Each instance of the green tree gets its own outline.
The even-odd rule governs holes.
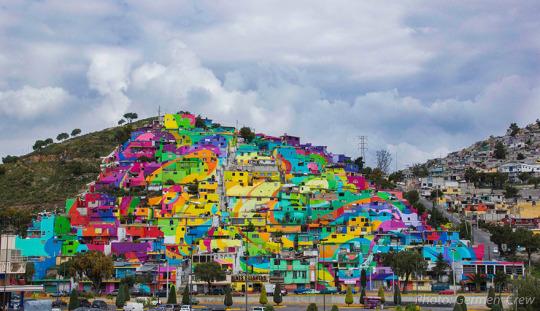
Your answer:
[[[535,189],[537,189],[539,184],[540,184],[540,177],[530,177],[528,180],[528,184],[533,184]]]
[[[68,306],[68,310],[73,310],[79,307],[80,307],[79,293],[78,292],[76,289],[73,289],[70,294],[69,302]]]
[[[517,160],[524,160],[525,158],[525,157],[522,153],[518,153],[517,158]]]
[[[65,133],[62,133],[58,134],[56,138],[58,140],[56,141],[61,141],[69,138],[69,134],[64,132]]]
[[[34,216],[33,212],[27,209],[8,207],[0,208],[0,233],[14,233],[22,237],[26,237],[27,232],[28,228],[31,224]]]
[[[252,142],[255,137],[255,133],[248,127],[242,127],[239,132],[240,136],[241,137],[247,142],[249,143]]]
[[[459,226],[459,235],[462,239],[471,240],[472,240],[472,226],[469,222],[465,221],[462,221]]]
[[[25,277],[24,278],[26,283],[30,283],[33,279],[33,277],[35,273],[35,266],[33,262],[30,261],[26,263],[25,273]]]
[[[429,171],[426,165],[420,164],[414,164],[411,169],[412,173],[415,177],[421,178],[422,177],[426,177],[429,175]]]
[[[185,305],[189,305],[190,303],[190,295],[188,286],[185,286],[183,290],[182,297],[182,304]]]
[[[435,265],[432,269],[438,281],[440,281],[441,276],[445,275],[449,267],[449,264],[445,261],[442,253],[438,253],[436,260]]]
[[[516,240],[517,244],[524,248],[527,254],[528,261],[530,264],[532,254],[536,252],[540,249],[540,236],[533,234],[530,230],[519,228],[513,234],[515,240]]]
[[[506,198],[515,198],[518,196],[519,190],[516,188],[510,185],[508,185],[505,187],[504,194]]]
[[[54,143],[54,140],[52,138],[48,138],[44,140],[45,145],[49,145]]]
[[[502,142],[501,143],[500,141],[495,144],[494,155],[496,159],[505,159],[506,157],[506,150]]]
[[[348,306],[354,302],[353,297],[351,286],[348,286],[347,289],[345,298],[345,302]]]
[[[260,295],[259,299],[259,303],[262,305],[264,305],[268,304],[268,300],[265,286],[262,286]]]
[[[467,307],[466,305],[464,296],[461,295],[456,298],[456,302],[454,306],[453,311],[467,311]]]
[[[307,308],[306,311],[318,311],[318,308],[316,304],[314,303],[310,303]]]
[[[508,275],[507,275],[502,271],[498,271],[494,276],[493,280],[495,287],[495,288],[499,293],[503,291],[508,281]]]
[[[215,262],[208,262],[206,263],[201,263],[195,266],[194,271],[195,277],[207,283],[209,289],[211,286],[211,282],[225,280],[225,272],[219,264]]]
[[[200,128],[206,129],[207,127],[203,118],[199,115],[196,118],[195,123],[195,127]]]
[[[118,125],[122,125],[126,122],[125,119],[120,119],[117,123]]]
[[[339,311],[339,309],[337,305],[333,305],[330,311]]]
[[[170,287],[167,302],[167,304],[177,304],[177,297],[176,288],[174,284],[173,283]]]
[[[365,288],[367,284],[367,274],[365,269],[362,269],[361,271],[360,284],[362,288]]]
[[[279,283],[278,282],[275,286],[273,295],[273,299],[274,303],[278,305],[282,303],[283,300],[282,295],[281,288],[281,284]]]
[[[476,184],[475,183],[478,181],[478,175],[477,170],[471,167],[469,167],[465,170],[464,174],[464,178],[467,182]]]
[[[391,267],[395,274],[405,279],[403,283],[403,292],[405,292],[410,278],[413,273],[420,274],[426,271],[427,267],[427,263],[423,257],[418,251],[412,250],[404,250],[397,253],[393,251],[386,253],[382,255],[383,265]]]
[[[510,310],[529,311],[533,311],[540,310],[540,292],[539,279],[531,275],[524,277],[526,278],[515,280],[513,283],[514,293],[512,297],[512,302],[513,304]]]
[[[73,260],[75,260],[74,264],[75,269],[81,274],[81,273],[87,277],[92,281],[94,288],[97,292],[101,292],[101,285],[103,280],[111,277],[113,272],[113,261],[111,257],[104,254],[104,253],[96,251],[91,251],[89,252],[81,253],[77,254]]]
[[[491,309],[492,309],[495,304],[495,300],[496,296],[495,295],[495,291],[493,287],[489,287],[489,288],[486,300],[486,306]]]
[[[510,132],[510,136],[514,137],[514,136],[518,134],[520,130],[519,126],[515,123],[511,123],[508,130]]]
[[[129,113],[125,113],[123,116],[127,121],[128,119],[128,123],[130,123],[134,120],[138,118],[138,114],[133,112],[127,112]]]
[[[366,295],[365,287],[362,287],[361,289],[359,302],[361,303],[359,304],[364,304],[364,302]]]
[[[230,307],[233,305],[232,292],[230,286],[227,285],[225,288],[225,291],[224,304],[226,307]],[[247,294],[247,288],[246,290],[246,296]]]
[[[82,129],[76,128],[72,130],[71,135],[73,137],[74,137],[81,134],[82,131],[80,130]]]
[[[359,157],[357,158],[353,161],[358,167],[360,171],[362,171],[364,167],[365,164],[363,160],[363,157]]]
[[[472,273],[467,275],[467,276],[469,280],[470,281],[475,284],[475,289],[478,293],[479,292],[481,288],[481,284],[485,282],[487,278],[486,275],[479,272],[475,272],[477,273]]]
[[[410,204],[414,206],[419,200],[420,197],[418,191],[416,190],[411,190],[406,192],[405,191],[404,197]]]
[[[40,150],[41,149],[46,146],[46,143],[42,140],[36,140],[33,146],[32,147],[34,151]]]
[[[7,155],[7,156],[2,158],[2,162],[5,164],[10,163],[15,163],[17,162],[19,158],[16,156]]]
[[[399,306],[400,304],[401,306],[401,293],[398,285],[396,284],[394,284],[394,288],[393,299],[394,304]]]
[[[384,289],[381,285],[381,287],[379,287],[378,292],[378,297],[379,297],[382,304],[386,303],[385,302],[385,294]]]
[[[115,306],[116,304],[117,308],[123,308],[126,302],[126,291],[127,285],[123,283],[121,283],[119,288],[118,293],[116,297]]]

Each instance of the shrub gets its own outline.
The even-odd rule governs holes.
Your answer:
[[[183,305],[187,305],[190,304],[190,299],[189,290],[188,286],[185,286],[183,291],[182,298],[182,303]]]
[[[229,307],[233,305],[233,301],[232,296],[231,289],[228,285],[225,289],[224,305],[227,307]],[[246,290],[246,296],[247,294],[247,288]]]
[[[19,157],[15,156],[7,155],[7,156],[2,158],[2,162],[5,164],[9,163],[13,163],[17,162],[18,158]]]
[[[394,284],[394,294],[393,301],[395,305],[401,305],[401,293],[398,284]]]
[[[75,289],[73,289],[70,294],[70,297],[68,306],[68,310],[73,310],[79,307],[80,305],[79,295],[77,290]]]
[[[274,307],[272,305],[268,304],[264,305],[264,307],[265,311],[274,311]]]
[[[260,292],[259,302],[261,305],[265,305],[269,303],[268,302],[266,290],[264,286],[262,286],[261,293]]]
[[[278,305],[283,301],[282,296],[281,290],[281,286],[279,283],[275,285],[275,287],[273,295],[273,301]]]
[[[385,304],[385,295],[383,287],[381,287],[383,286],[379,287],[378,293],[378,297],[380,297],[381,301],[381,303]]]
[[[361,291],[360,298],[360,303],[363,304],[364,304],[364,302],[366,295],[365,289],[363,286]]]
[[[126,284],[121,284],[119,288],[115,303],[115,304],[117,308],[123,308],[123,307],[125,304],[126,300],[125,289],[127,286]]]
[[[318,311],[317,305],[314,303],[310,303],[307,308],[306,311]]]
[[[177,304],[177,299],[176,288],[174,284],[170,286],[169,295],[168,294],[167,304]]]
[[[331,311],[339,311],[339,309],[337,305],[333,305],[331,309]]]
[[[348,286],[347,289],[345,299],[345,303],[348,305],[352,304],[354,302],[352,292],[352,290],[350,286]]]

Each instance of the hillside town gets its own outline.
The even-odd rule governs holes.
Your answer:
[[[416,189],[424,198],[434,199],[436,204],[444,206],[447,210],[457,213],[469,220],[499,224],[511,224],[512,226],[526,228],[536,233],[540,233],[540,210],[536,205],[540,198],[540,157],[540,120],[521,128],[515,123],[511,124],[504,136],[492,137],[459,151],[453,152],[442,158],[431,160],[424,164],[414,166],[404,170],[404,187],[409,190]],[[440,195],[432,196],[433,191],[440,191]]]
[[[108,155],[103,156],[100,175],[77,196],[66,200],[64,208],[41,213],[34,219],[25,236],[5,235],[2,242],[10,269],[5,284],[16,290],[36,291],[36,285],[51,295],[74,292],[117,296],[127,283],[135,296],[176,296],[176,289],[190,298],[184,303],[191,304],[198,295],[260,295],[273,294],[276,299],[282,295],[327,294],[362,293],[347,303],[368,303],[366,291],[380,291],[375,306],[384,301],[385,293],[396,296],[401,292],[415,291],[445,293],[485,291],[492,286],[505,291],[509,280],[525,275],[526,266],[522,260],[502,261],[486,256],[485,244],[471,242],[449,219],[438,218],[408,193],[393,189],[383,189],[366,178],[358,165],[347,156],[330,152],[327,148],[301,141],[300,137],[284,134],[278,137],[252,132],[247,126],[238,130],[186,112],[162,115],[141,127],[132,129],[127,140]],[[474,182],[466,179],[466,169],[479,155],[470,150],[452,155],[429,168],[428,176],[407,180],[407,187],[420,189],[423,196],[439,190],[435,203],[485,221],[520,222],[533,215],[536,197],[534,187],[526,186],[510,201],[505,191],[474,187]],[[536,124],[527,130],[521,128],[516,134],[490,140],[483,154],[491,159],[490,146],[506,139],[522,149],[506,152],[507,158],[514,160],[514,153],[522,153],[526,160],[534,160],[533,152],[526,151],[539,143],[532,133],[540,133]],[[498,159],[491,165],[475,165],[476,174],[507,169],[510,162]]]

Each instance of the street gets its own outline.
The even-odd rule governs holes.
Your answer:
[[[484,260],[500,260],[499,253],[493,253],[493,251],[497,246],[491,242],[489,233],[479,228],[472,224],[473,234],[473,239],[475,244],[484,244],[485,248],[484,253]],[[461,220],[453,214],[449,213],[444,207],[440,205],[436,205],[436,208],[443,213],[443,215],[449,219],[453,223],[459,225],[461,222]],[[432,205],[432,202],[422,197],[421,196],[420,201],[427,209],[431,209]]]

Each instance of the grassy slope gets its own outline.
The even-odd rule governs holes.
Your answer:
[[[63,206],[65,199],[74,196],[88,183],[96,179],[99,172],[100,157],[108,155],[117,145],[127,139],[128,127],[124,126],[111,128],[75,137],[60,143],[56,143],[46,147],[39,151],[30,153],[20,157],[18,162],[3,164],[6,173],[0,176],[0,207],[11,206],[11,207],[44,208],[49,209]],[[147,119],[132,123],[134,127],[140,126],[151,119]]]

